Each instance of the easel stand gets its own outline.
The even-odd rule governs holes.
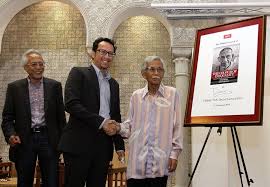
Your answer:
[[[234,147],[236,158],[238,169],[241,185],[243,187],[242,173],[243,174],[245,174],[248,186],[250,186],[250,183],[254,183],[254,181],[250,178],[249,178],[243,155],[240,143],[238,136],[237,131],[235,126],[231,126],[231,131]],[[201,150],[195,166],[191,175],[189,175],[190,179],[189,182],[188,187],[190,187],[192,180],[198,165],[201,158],[203,152],[212,130],[212,127],[210,127],[202,148]],[[222,127],[219,127],[217,132],[220,136],[222,132]],[[242,165],[244,169],[244,173],[241,170],[241,166],[239,165],[242,164]],[[239,153],[240,155],[241,160],[240,160],[239,159]],[[241,161],[241,163],[239,162]]]

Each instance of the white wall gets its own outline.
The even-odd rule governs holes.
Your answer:
[[[266,187],[270,186],[270,123],[270,81],[270,32],[267,32],[266,43],[265,70],[263,115],[263,126],[255,127],[237,127],[239,137],[246,165],[249,177],[253,179],[255,183],[250,185],[252,187]],[[237,187],[241,186],[232,140],[230,128],[223,128],[223,132],[221,136],[218,136],[216,132],[217,128],[213,128],[212,132],[193,180],[193,187]],[[194,168],[198,156],[209,129],[205,127],[199,128],[192,128],[192,167]],[[241,175],[245,186],[248,186],[245,175]],[[270,31],[270,25],[268,21],[266,30]],[[242,170],[244,172],[243,167]]]
[[[227,129],[223,128],[222,136],[216,135],[217,128],[213,128],[211,132],[205,148],[198,166],[193,178],[192,187],[228,187],[228,159],[227,136]],[[192,169],[194,168],[205,140],[210,128],[208,127],[193,127],[192,130],[192,135],[191,139],[192,143]]]

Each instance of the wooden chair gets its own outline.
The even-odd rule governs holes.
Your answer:
[[[59,179],[59,187],[64,187],[64,163],[63,162],[59,162],[58,169],[58,173],[59,177],[58,175]]]
[[[36,170],[35,173],[35,182],[34,187],[41,187],[41,173],[40,168],[38,164],[38,162],[35,169]]]
[[[58,169],[58,173],[59,187],[64,187],[64,163],[60,162],[59,161]],[[41,187],[41,174],[39,165],[37,163],[36,168],[36,178],[35,187]]]
[[[126,167],[121,167],[113,168],[111,164],[108,170],[107,182],[108,186],[109,187],[126,187]],[[64,163],[60,162],[59,163],[58,171],[59,177],[59,187],[63,187],[64,185]],[[41,177],[40,168],[38,164],[37,163],[36,170],[36,178],[35,187],[41,187]]]
[[[108,181],[108,187],[126,187],[126,167],[123,167],[113,168],[111,164],[108,170],[107,183]]]
[[[12,162],[0,162],[0,178],[9,178],[11,177],[12,169]]]

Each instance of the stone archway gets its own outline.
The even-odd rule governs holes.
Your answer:
[[[84,19],[86,28],[86,46],[90,47],[93,41],[99,36],[107,36],[112,37],[115,30],[121,22],[129,17],[133,16],[144,15],[154,17],[162,23],[166,27],[169,32],[172,40],[172,30],[170,25],[166,18],[162,15],[158,11],[151,8],[150,5],[152,2],[152,0],[135,1],[132,0],[128,1],[117,0],[102,2],[104,1],[80,0],[55,0],[57,1],[66,3],[77,8],[80,12]],[[3,34],[8,24],[13,17],[20,11],[26,7],[31,5],[35,3],[45,1],[43,0],[22,0],[18,1],[8,0],[3,0],[0,4],[0,17],[5,17],[5,19],[0,20],[0,47]]]
[[[4,17],[6,19],[1,19],[0,22],[0,53],[1,55],[2,45],[2,39],[5,31],[8,25],[13,18],[17,14],[22,10],[27,7],[32,5],[36,3],[42,2],[46,2],[46,0],[23,0],[17,1],[9,0],[5,0],[1,2],[0,7],[0,17]],[[87,22],[85,18],[86,17],[88,17],[85,14],[85,6],[81,1],[77,0],[58,0],[58,2],[61,2],[67,4],[74,7],[79,10],[80,14],[83,16],[86,27],[86,29],[87,31],[88,26]],[[86,31],[86,40],[87,42],[88,35]]]
[[[170,46],[170,37],[168,32],[164,25],[159,21],[152,17],[144,16],[136,16],[128,19],[120,24],[116,30],[113,37],[115,40],[118,48],[117,53],[111,68],[112,75],[120,82],[120,87],[121,107],[122,111],[128,111],[129,99],[133,91],[137,89],[145,86],[145,82],[141,75],[141,64],[146,56],[152,55],[156,55],[162,57],[165,61],[167,66],[165,75],[163,80],[164,84],[174,86],[175,84],[175,71],[174,73],[175,68],[172,62]],[[123,117],[128,115],[123,113]]]
[[[130,4],[127,6],[125,6],[120,9],[119,9],[111,15],[109,19],[106,20],[106,23],[104,29],[107,35],[112,37],[115,31],[121,23],[128,19],[128,18],[138,16],[147,16],[155,18],[157,20],[162,23],[162,24],[167,30],[169,32],[170,38],[172,38],[171,27],[171,26],[167,19],[160,14],[157,10],[149,8],[147,4]]]

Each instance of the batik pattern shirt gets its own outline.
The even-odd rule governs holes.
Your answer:
[[[128,137],[128,147],[129,153],[127,171],[127,178],[133,178],[137,179],[161,177],[165,175],[169,176],[168,167],[169,158],[177,159],[182,149],[183,140],[181,119],[180,112],[180,96],[176,89],[172,87],[165,86],[161,84],[158,91],[154,96],[149,94],[147,86],[141,89],[135,91],[132,95],[130,100],[129,113],[127,120],[119,125],[121,125],[120,135],[124,137]]]

